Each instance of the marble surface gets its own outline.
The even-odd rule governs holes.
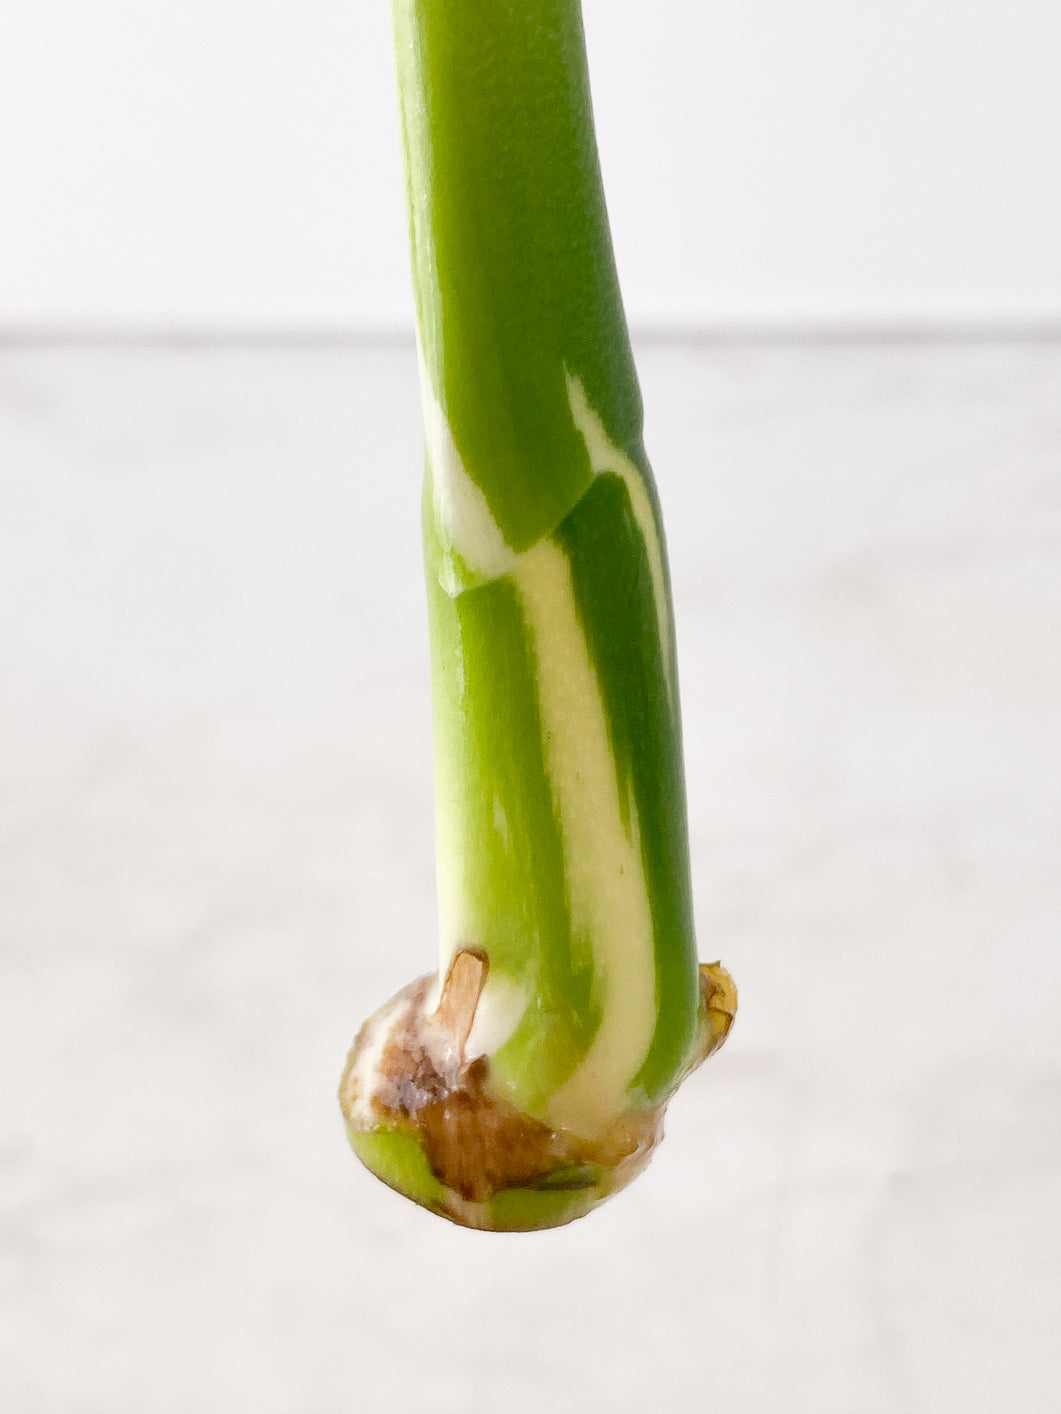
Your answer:
[[[12,1414],[336,1414],[340,1412],[697,1414],[1055,1411],[1061,1377],[1061,346],[971,344],[645,346],[641,351],[649,439],[667,519],[675,584],[701,954],[728,963],[742,992],[731,1044],[672,1104],[665,1146],[637,1185],[591,1219],[554,1233],[502,1238],[459,1231],[399,1200],[362,1171],[347,1150],[333,1094],[352,1031],[375,1004],[433,962],[434,916],[426,639],[418,550],[419,429],[414,357],[409,347],[0,349],[0,1407]]]

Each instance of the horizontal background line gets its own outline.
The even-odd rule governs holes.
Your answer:
[[[405,325],[353,326],[307,323],[124,323],[73,322],[0,324],[0,347],[119,347],[208,348],[409,346],[414,338],[411,328]],[[1060,316],[1033,320],[900,321],[738,322],[684,326],[633,323],[631,333],[635,344],[803,344],[1022,342],[1061,342]]]

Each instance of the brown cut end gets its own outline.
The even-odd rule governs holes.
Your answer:
[[[630,1116],[595,1144],[555,1129],[488,1092],[489,1063],[485,1057],[467,1058],[466,1046],[488,970],[487,958],[474,949],[464,949],[454,956],[433,1014],[425,1013],[434,978],[423,977],[399,994],[384,1020],[386,1039],[378,1043],[380,1021],[368,1022],[352,1048],[339,1094],[350,1127],[362,1130],[376,1125],[403,1128],[417,1135],[436,1179],[468,1202],[482,1203],[504,1189],[554,1184],[577,1186],[597,1179],[579,1177],[598,1166],[612,1172],[611,1186],[620,1187],[645,1165],[659,1137],[659,1117],[654,1111]],[[363,1052],[377,1046],[378,1059],[366,1075]]]

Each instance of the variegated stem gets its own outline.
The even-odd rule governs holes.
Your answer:
[[[354,1146],[387,1181],[457,1220],[485,1227],[542,1227],[577,1216],[637,1171],[657,1139],[662,1108],[684,1075],[725,1037],[736,1000],[724,971],[696,965],[670,588],[655,488],[641,442],[641,404],[618,290],[594,140],[578,0],[394,0],[427,450],[424,523],[433,666],[441,961],[437,983],[403,995],[369,1024],[352,1053],[342,1095]]]

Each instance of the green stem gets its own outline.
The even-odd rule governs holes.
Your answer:
[[[670,590],[656,494],[641,440],[641,402],[615,273],[592,123],[578,0],[394,0],[427,450],[424,515],[434,694],[441,983],[402,994],[358,1038],[344,1079],[343,1102],[354,1147],[390,1183],[456,1220],[487,1227],[541,1227],[574,1218],[633,1175],[652,1151],[664,1105],[684,1075],[726,1034],[734,1003],[725,973],[696,966]]]

